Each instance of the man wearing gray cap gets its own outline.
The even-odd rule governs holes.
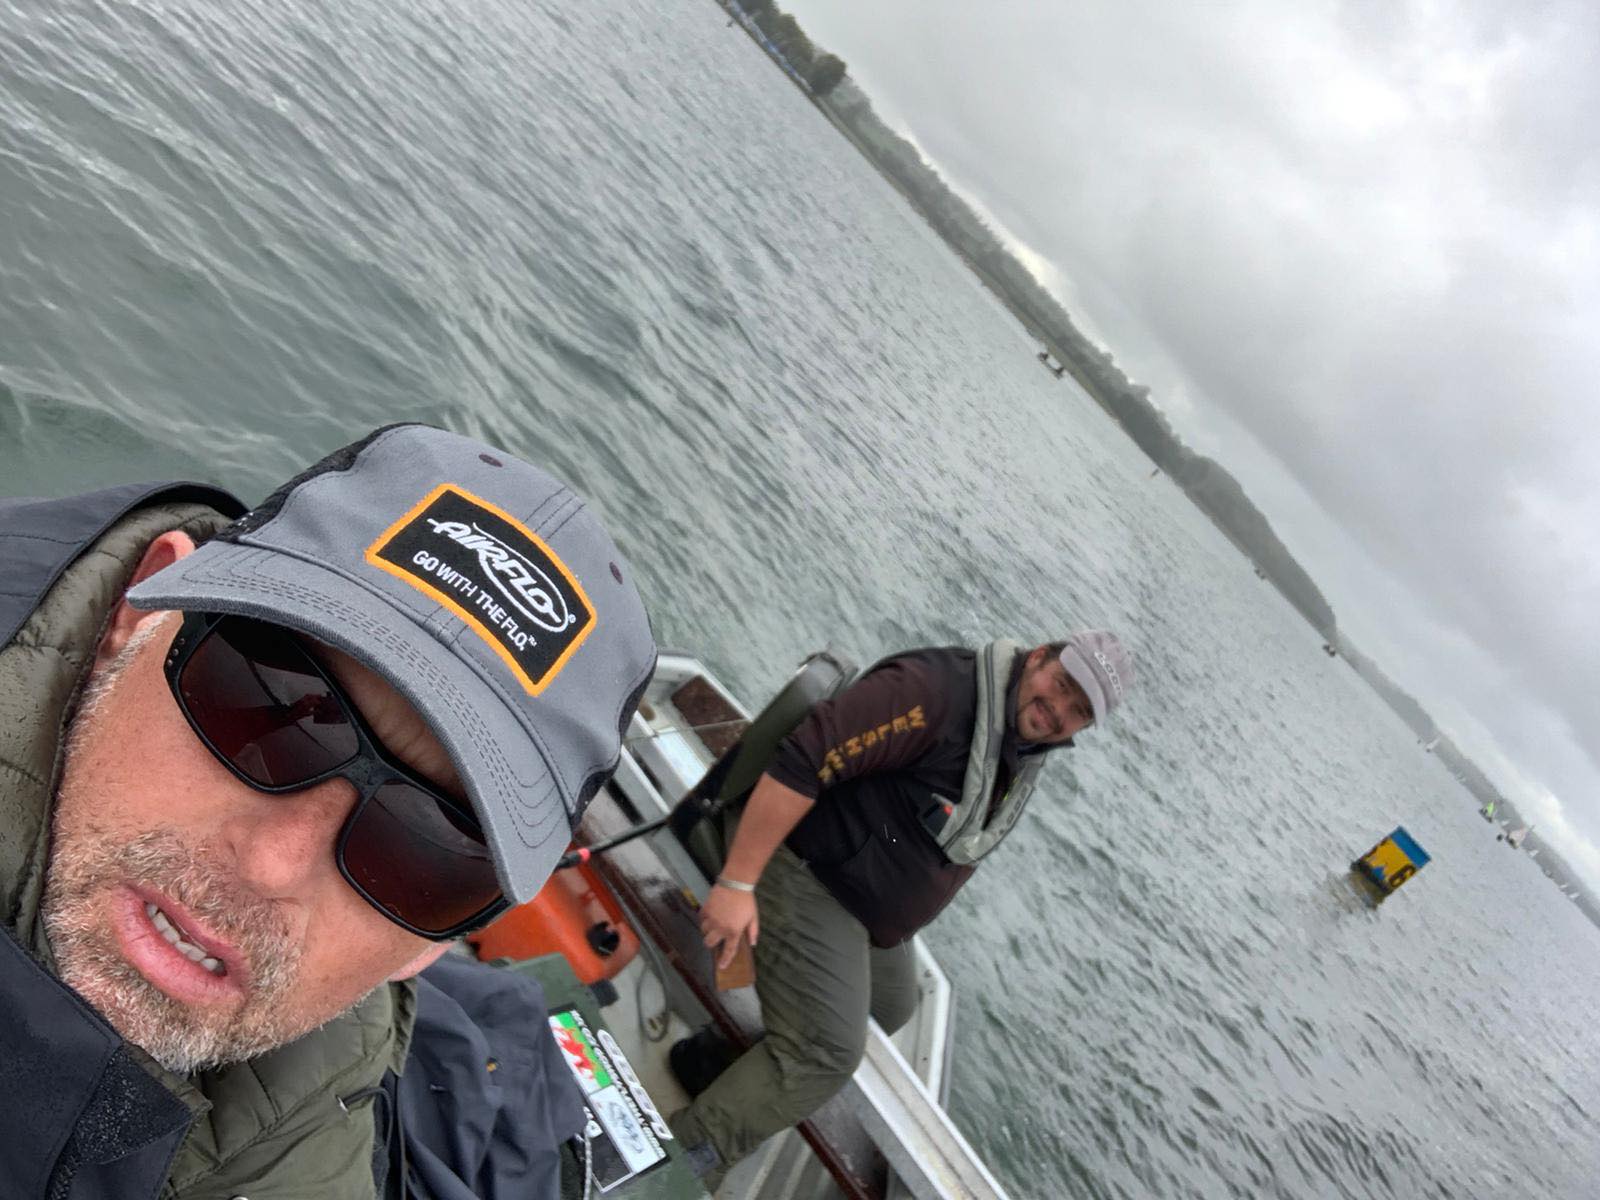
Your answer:
[[[653,668],[656,647],[629,569],[591,509],[559,481],[497,449],[424,425],[385,427],[317,464],[247,513],[227,494],[191,485],[121,488],[61,501],[0,501],[0,929],[0,1178],[25,1197],[373,1196],[375,1093],[405,1057],[416,1000],[411,981],[458,937],[540,890],[591,797],[617,764],[621,733]]]
[[[869,1013],[890,1034],[908,1019],[917,995],[906,942],[950,901],[982,860],[1016,827],[1047,755],[1113,713],[1134,681],[1130,658],[1115,634],[1095,629],[1030,649],[999,640],[976,651],[958,648],[915,650],[884,660],[837,696],[816,705],[782,743],[739,814],[722,871],[700,912],[703,938],[725,966],[743,939],[754,947],[765,1037],[739,1057],[709,1028],[675,1045],[670,1062],[694,1101],[670,1121],[708,1187],[768,1136],[805,1118],[834,1094],[854,1072],[864,1050]]]

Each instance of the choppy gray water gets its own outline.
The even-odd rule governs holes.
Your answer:
[[[22,0],[0,14],[0,491],[57,494],[134,477],[215,478],[254,499],[309,460],[383,421],[424,417],[543,460],[599,502],[637,568],[664,642],[694,648],[752,697],[776,684],[803,652],[830,640],[864,658],[901,645],[1110,624],[1130,633],[1143,675],[1127,716],[1057,764],[1025,827],[931,933],[963,996],[954,1112],[1017,1197],[1593,1196],[1600,1178],[1600,1037],[1594,1018],[1600,936],[1523,858],[1496,844],[1463,792],[1279,598],[1082,394],[1039,369],[1030,341],[711,3],[544,3]],[[1379,912],[1352,902],[1342,866],[1400,821],[1435,855],[1433,865]]]

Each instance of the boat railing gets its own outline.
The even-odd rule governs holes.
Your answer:
[[[849,1104],[906,1189],[918,1200],[1005,1200],[1005,1190],[888,1037],[875,1025],[870,1027],[865,1056],[847,1089],[860,1097]]]

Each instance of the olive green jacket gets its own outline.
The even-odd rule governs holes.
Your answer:
[[[306,1037],[242,1064],[180,1078],[135,1049],[140,1064],[186,1105],[193,1117],[161,1193],[163,1200],[368,1200],[373,1196],[374,1119],[371,1099],[352,1099],[348,1111],[342,1101],[378,1084],[388,1069],[400,1071],[408,1049],[415,1007],[415,989],[410,983],[383,986],[354,1008]],[[14,638],[0,650],[0,924],[53,975],[54,964],[40,913],[53,803],[61,769],[64,732],[101,635],[148,543],[165,531],[179,528],[200,539],[227,523],[221,514],[201,504],[170,502],[146,505],[120,520],[63,573]],[[0,1022],[27,1015],[0,1012]]]

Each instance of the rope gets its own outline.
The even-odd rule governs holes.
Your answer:
[[[741,717],[698,725],[679,727],[672,727],[654,730],[647,734],[637,735],[623,739],[624,745],[656,739],[669,734],[694,733],[736,725],[748,724],[748,719]]]
[[[589,1200],[594,1180],[592,1161],[592,1139],[591,1130],[595,1124],[595,1119],[591,1116],[586,1121],[584,1131],[584,1185],[582,1195],[582,1200]]]

